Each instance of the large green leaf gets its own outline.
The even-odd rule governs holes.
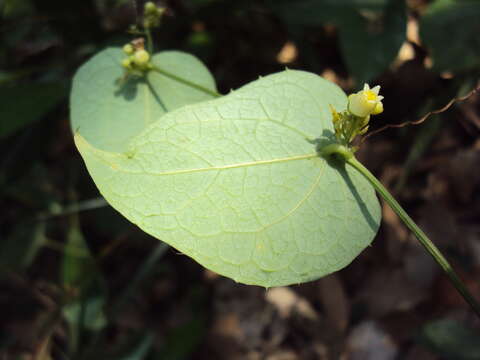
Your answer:
[[[321,135],[330,136],[333,132],[329,103],[340,111],[346,107],[347,97],[337,86],[311,73],[287,70],[255,81],[221,98],[184,107],[164,115],[132,140],[124,153],[107,152],[94,147],[79,132],[75,136],[76,144],[97,187],[111,205],[146,232],[168,243],[212,270],[241,282],[269,287],[310,281],[342,268],[351,262],[371,241],[379,227],[380,209],[373,189],[361,175],[352,169],[329,163],[317,154]]]
[[[167,112],[192,103],[212,99],[212,95],[154,71],[148,72],[146,78],[129,79],[122,83],[124,71],[120,64],[125,55],[119,48],[108,48],[97,54],[80,68],[74,77],[71,95],[71,123],[73,131],[77,131],[96,147],[110,151],[124,151],[130,139]],[[151,62],[160,68],[165,69],[175,76],[182,78],[216,92],[214,79],[206,67],[196,58],[192,55],[176,51],[165,51],[154,55]]]
[[[405,1],[401,0],[299,0],[294,2],[288,1],[271,1],[270,5],[277,14],[284,19],[289,26],[319,26],[327,24],[332,24],[338,27],[340,44],[344,60],[349,70],[360,86],[384,72],[396,57],[401,46],[405,40],[406,26],[406,10]],[[308,27],[307,32],[312,30]]]
[[[32,122],[40,119],[44,116],[68,94],[68,88],[67,84],[60,82],[54,83],[34,83],[9,86],[5,85],[0,86],[0,139],[8,136]]]
[[[282,17],[287,24],[291,25],[314,26],[319,26],[327,24],[344,25],[348,25],[348,21],[351,16],[352,12],[365,11],[382,11],[385,7],[388,0],[298,0],[294,2],[287,0],[269,0],[268,3],[275,13]]]
[[[435,71],[457,71],[466,70],[480,66],[480,38],[478,35],[480,31],[480,2],[472,0],[457,1],[451,0],[437,0],[429,7],[420,24],[420,31],[422,39],[431,52]]]
[[[92,257],[85,239],[80,228],[78,213],[71,215],[69,230],[67,236],[67,241],[61,266],[61,280],[68,295],[69,293],[68,301],[63,307],[63,314],[68,325],[69,329],[69,353],[75,353],[82,345],[81,340],[83,336],[83,331],[87,330],[94,332],[99,331],[106,326],[106,318],[104,308],[107,294],[105,284],[94,258]]]
[[[425,325],[421,330],[419,338],[420,342],[427,346],[441,357],[446,359],[457,360],[471,360],[480,359],[480,344],[479,339],[480,333],[478,330],[451,319],[446,318],[433,321]]]
[[[340,44],[345,61],[348,67],[357,80],[357,85],[362,85],[372,79],[386,70],[396,57],[400,48],[406,39],[406,31],[407,21],[405,0],[389,0],[385,7],[384,12],[376,15],[373,19],[369,19],[358,12],[352,13],[348,17],[346,16],[339,22],[340,26]]]

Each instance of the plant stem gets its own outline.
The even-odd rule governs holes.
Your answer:
[[[140,267],[131,281],[127,285],[122,294],[120,294],[109,308],[109,312],[108,315],[112,318],[116,318],[119,312],[126,303],[131,299],[132,295],[136,293],[138,288],[147,277],[152,274],[153,270],[159,259],[163,257],[163,256],[169,248],[167,244],[161,241],[156,245],[156,247],[146,260]]]
[[[345,159],[346,163],[350,165],[360,172],[365,177],[405,224],[414,234],[427,251],[441,267],[457,290],[480,318],[480,305],[467,288],[437,247],[433,243],[428,237],[416,224],[400,205],[376,177],[353,156]]]
[[[153,39],[151,31],[151,29],[147,27],[146,29],[145,27],[145,33],[147,40],[147,51],[152,55],[154,51],[153,43]]]
[[[156,247],[146,260],[140,267],[131,281],[127,285],[125,289],[113,303],[113,304],[108,311],[108,317],[112,319],[116,318],[122,308],[131,298],[132,294],[134,294],[138,288],[147,277],[152,275],[156,265],[161,258],[165,254],[169,247],[166,243],[160,241],[156,246]],[[90,342],[85,351],[79,358],[79,360],[85,360],[94,358],[92,355],[98,353],[98,348],[102,347],[106,335],[105,328],[101,331],[97,332]]]
[[[58,217],[69,215],[74,213],[106,207],[108,204],[102,196],[95,198],[76,203],[65,207],[58,213],[44,213],[40,215],[35,219],[38,221],[43,221]]]
[[[192,82],[183,78],[177,76],[158,67],[154,65],[153,66],[151,70],[152,70],[177,81],[194,88],[198,90],[202,91],[214,97],[221,97],[222,95],[215,91],[209,89],[201,85]]]

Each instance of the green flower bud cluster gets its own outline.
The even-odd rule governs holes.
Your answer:
[[[122,66],[130,73],[139,75],[143,75],[144,72],[151,69],[151,64],[150,60],[151,58],[149,52],[145,50],[143,45],[143,41],[137,41],[136,45],[129,43],[123,46],[123,51],[128,57],[122,60]]]
[[[349,146],[354,140],[356,136],[365,134],[368,130],[369,126],[370,116],[380,114],[383,110],[383,96],[379,95],[380,86],[376,86],[370,90],[369,84],[365,84],[363,90],[353,94],[348,97],[348,102],[347,109],[344,111],[339,113],[331,105],[330,108],[336,137],[340,142],[343,145]]]
[[[144,18],[143,25],[145,29],[149,29],[154,28],[159,26],[160,24],[161,19],[165,12],[165,8],[159,7],[158,7],[152,2],[150,1],[145,3],[144,8]]]

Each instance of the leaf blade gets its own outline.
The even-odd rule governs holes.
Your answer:
[[[132,140],[126,155],[96,149],[77,133],[75,140],[89,171],[101,192],[110,204],[146,232],[168,243],[210,269],[241,282],[269,287],[310,281],[346,266],[370,243],[377,230],[380,216],[378,202],[370,185],[353,170],[333,166],[316,154],[317,140],[322,129],[327,136],[333,134],[329,103],[340,111],[346,107],[346,96],[337,86],[313,74],[290,70],[260,79],[220,99],[187,106],[166,115]]]
[[[124,77],[124,71],[120,64],[124,54],[120,48],[107,48],[96,55],[82,66],[75,75],[70,99],[71,105],[71,125],[73,133],[78,131],[96,147],[111,151],[124,151],[130,139],[136,135],[167,112],[188,104],[212,99],[211,95],[152,71],[148,72],[145,78],[129,79],[122,85],[117,84]],[[158,66],[167,67],[171,73],[182,78],[186,78],[212,91],[216,91],[216,87],[213,77],[205,66],[192,55],[177,51],[164,51],[152,56],[152,63]]]

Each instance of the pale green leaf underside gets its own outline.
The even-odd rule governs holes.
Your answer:
[[[120,64],[125,55],[120,48],[107,48],[96,55],[81,67],[74,76],[71,94],[71,125],[74,132],[78,132],[96,147],[108,151],[125,151],[130,139],[155,121],[165,113],[185,105],[212,99],[211,95],[153,71],[148,72],[146,80],[139,78],[135,80],[131,78],[121,86],[117,83],[124,75],[124,70]],[[177,51],[164,51],[153,56],[152,61],[155,65],[173,74],[216,92],[214,79],[206,67],[196,58],[189,54]]]
[[[187,106],[165,115],[133,139],[126,154],[106,152],[95,148],[77,133],[75,141],[96,184],[109,203],[131,221],[148,233],[166,242],[210,269],[240,282],[270,287],[310,281],[342,268],[351,262],[372,240],[379,226],[380,209],[372,187],[353,169],[335,168],[317,155],[315,139],[332,131],[329,103],[340,111],[346,107],[346,96],[337,86],[311,73],[287,70],[255,81],[219,99]]]

